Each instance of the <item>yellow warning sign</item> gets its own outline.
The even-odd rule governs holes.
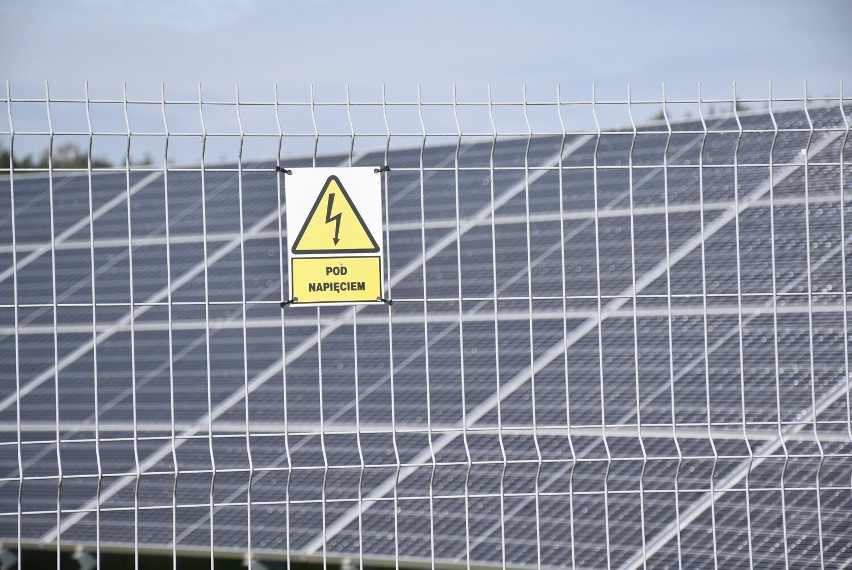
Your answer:
[[[384,302],[383,240],[382,179],[381,171],[378,167],[364,166],[360,167],[317,167],[288,169],[284,182],[287,248],[290,257],[289,298],[284,301],[284,305],[304,306],[319,305],[339,305]]]
[[[294,254],[378,253],[380,248],[360,214],[337,176],[330,175],[325,183],[295,240],[291,250]]]
[[[329,303],[374,302],[381,298],[382,287],[380,257],[374,256],[357,256],[353,257],[292,257],[291,262],[291,288],[295,303]]]

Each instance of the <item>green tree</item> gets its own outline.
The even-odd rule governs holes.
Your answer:
[[[89,168],[88,153],[72,142],[68,142],[57,146],[53,149],[52,168]],[[45,169],[51,166],[48,155],[48,149],[44,149],[36,159],[33,155],[16,156],[12,167],[16,169],[23,169],[34,168]],[[0,169],[8,170],[12,159],[10,151],[0,143]],[[93,169],[110,167],[114,165],[106,158],[93,156],[91,163]]]
[[[67,142],[53,148],[52,164],[53,168],[87,168],[89,165],[88,153],[73,143]],[[92,156],[91,164],[92,168],[103,168],[112,166],[112,163],[104,158]],[[43,168],[47,168],[49,164],[48,159],[48,151],[46,148],[40,156],[39,167]]]

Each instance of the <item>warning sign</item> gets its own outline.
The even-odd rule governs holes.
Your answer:
[[[380,258],[375,257],[295,257],[291,261],[291,274],[296,277],[293,280],[293,294],[298,300],[298,304],[327,302],[328,298],[335,302],[344,302],[375,301],[382,296]]]
[[[351,199],[337,176],[331,175],[327,180],[294,242],[290,252],[297,254],[338,253],[375,253],[379,251],[379,247]]]
[[[381,194],[381,176],[375,167],[353,168],[293,168],[284,180],[288,252],[290,256],[290,301],[295,305],[373,303],[381,302],[383,293],[382,252],[383,244]]]

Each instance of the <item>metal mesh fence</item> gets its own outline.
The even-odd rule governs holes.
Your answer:
[[[270,89],[269,99],[188,97],[110,98],[40,94],[24,97],[6,83],[0,171],[0,535],[4,568],[46,549],[100,565],[107,552],[168,553],[176,566],[180,556],[244,557],[249,561],[415,567],[848,567],[852,562],[852,436],[848,336],[849,99],[844,96],[789,98],[702,98],[639,100],[566,99],[509,101],[430,100],[378,101],[289,99]],[[385,295],[394,305],[280,309],[288,287],[283,167],[383,165]]]

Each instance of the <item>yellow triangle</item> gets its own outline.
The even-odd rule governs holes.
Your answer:
[[[325,184],[292,246],[292,253],[302,254],[317,253],[375,253],[379,251],[379,247],[347,193],[339,179],[333,175],[328,178]]]

